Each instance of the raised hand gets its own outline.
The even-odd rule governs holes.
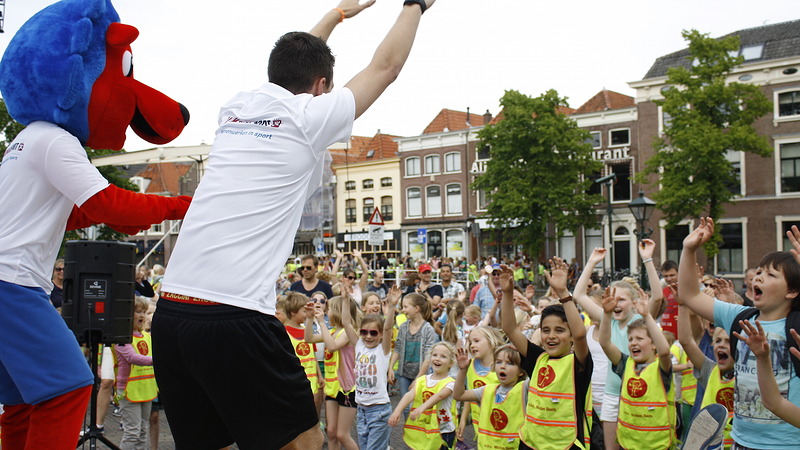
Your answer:
[[[800,346],[800,334],[794,329],[790,329],[790,333],[799,346]],[[797,349],[791,346],[790,351],[796,358],[800,359],[800,350]]]
[[[639,298],[634,300],[634,305],[637,311],[642,317],[646,317],[650,314],[649,307],[649,303],[650,297],[643,289],[639,288],[638,290]]]
[[[747,337],[743,336],[737,332],[732,333],[734,336],[748,345],[753,353],[757,358],[768,357],[770,351],[768,342],[760,321],[756,320],[754,327],[748,319],[743,321],[739,321],[743,331],[747,334]]]
[[[553,289],[554,292],[561,296],[567,290],[568,270],[568,265],[565,261],[558,257],[553,257],[550,262],[552,273],[546,270],[543,272],[548,283]]]
[[[526,287],[525,292],[525,297],[530,301],[535,295],[535,287],[531,284],[530,284]]]
[[[654,241],[650,239],[643,239],[638,246],[639,253],[643,261],[648,259],[652,259],[656,245]]]
[[[598,248],[594,248],[592,253],[589,258],[587,265],[592,264],[590,265],[595,265],[604,260],[608,249],[599,247]]]
[[[353,249],[351,253],[353,254],[353,256],[359,260],[363,259],[362,258],[362,253],[360,249]]]
[[[616,294],[616,288],[607,287],[605,290],[601,299],[601,305],[604,312],[609,314],[613,312],[617,305]]]
[[[337,8],[342,10],[346,18],[351,18],[355,16],[365,9],[373,5],[377,0],[368,0],[362,4],[359,3],[359,0],[342,0],[339,4]]]
[[[470,356],[467,350],[462,347],[458,347],[456,354],[456,361],[458,365],[459,369],[465,370],[469,367],[470,361]]]
[[[334,249],[334,253],[336,256],[336,260],[339,261],[343,258],[343,253],[338,249]]]
[[[790,230],[786,232],[787,237],[790,241],[793,247],[790,251],[794,257],[796,261],[800,264],[800,231],[796,225],[793,225]]]
[[[456,299],[462,302],[465,302],[467,297],[467,293],[466,290],[465,290],[458,293]]]
[[[386,299],[389,305],[395,306],[402,293],[402,291],[398,284],[394,284],[390,289],[387,295]]]
[[[514,285],[513,272],[509,267],[505,265],[501,265],[500,270],[500,275],[499,279],[500,285],[500,289],[504,292],[511,294],[513,294],[514,289]]]
[[[714,291],[717,298],[723,301],[730,303],[734,303],[734,295],[735,291],[733,282],[722,278],[716,278],[714,285]]]
[[[684,239],[683,244],[684,248],[691,251],[695,251],[710,239],[714,233],[714,223],[712,218],[700,218],[700,224]]]

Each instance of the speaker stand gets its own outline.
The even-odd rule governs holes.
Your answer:
[[[97,375],[98,371],[99,343],[100,340],[98,336],[90,336],[98,332],[87,331],[87,345],[89,349],[89,357],[91,370],[94,375],[94,383],[90,399],[90,423],[87,431],[80,438],[78,442],[78,448],[88,441],[90,450],[96,450],[98,440],[105,444],[108,449],[115,450],[120,450],[120,448],[110,441],[96,426],[97,416],[97,397],[100,386],[100,377]]]

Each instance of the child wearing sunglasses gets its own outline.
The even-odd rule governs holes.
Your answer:
[[[358,441],[360,449],[386,449],[389,445],[391,430],[388,423],[392,410],[387,388],[388,373],[395,312],[395,304],[401,294],[400,288],[394,284],[387,295],[388,305],[385,321],[380,315],[372,313],[365,316],[362,320],[359,332],[359,338],[355,347],[355,363],[357,418]]]

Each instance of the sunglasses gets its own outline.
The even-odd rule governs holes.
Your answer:
[[[323,298],[318,298],[320,299],[314,299],[316,303],[322,304],[326,304],[327,300]]]
[[[312,266],[302,266],[301,269],[304,270],[312,270],[315,268]]]
[[[360,329],[360,335],[365,336],[369,335],[369,336],[373,337],[377,337],[379,335],[379,331],[378,330],[374,330]]]
[[[53,269],[58,272],[63,271],[64,271],[64,268],[63,267],[60,267]]]
[[[356,280],[356,277],[354,276],[347,276],[346,278],[350,280]]]

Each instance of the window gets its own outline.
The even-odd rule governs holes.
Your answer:
[[[386,221],[393,221],[393,205],[392,196],[382,196],[381,199],[381,214],[385,222]]]
[[[632,188],[631,183],[632,174],[631,173],[631,165],[629,161],[627,161],[617,164],[610,164],[609,169],[616,174],[616,180],[612,186],[612,201],[630,201]]]
[[[446,186],[447,214],[462,214],[462,207],[461,188],[460,184],[452,184]]]
[[[745,61],[756,59],[758,59],[762,57],[763,48],[763,44],[757,44],[755,45],[747,46],[741,48],[741,56],[743,56]]]
[[[149,230],[150,235],[151,234],[163,234],[164,232],[164,223],[162,222],[160,223],[152,224],[152,225]]]
[[[346,200],[345,217],[345,223],[356,223],[356,200],[352,199]]]
[[[796,116],[800,115],[800,91],[790,91],[790,92],[777,93],[778,98],[777,102],[778,114],[779,117]]]
[[[602,144],[601,133],[600,131],[592,131],[589,136],[585,142],[591,144],[592,148],[596,149],[601,148]]]
[[[425,174],[436,174],[440,173],[440,159],[439,155],[430,155],[425,157]]]
[[[372,189],[374,185],[374,183],[373,179],[366,179],[362,181],[362,188],[365,189]]]
[[[405,176],[420,176],[420,157],[411,157],[406,159],[405,167],[406,171]]]
[[[464,256],[463,233],[461,230],[451,230],[446,232],[446,256],[453,258],[458,258]]]
[[[426,189],[426,216],[438,216],[442,214],[441,199],[441,188],[438,186],[428,186]]]
[[[726,158],[731,164],[733,173],[735,177],[735,181],[727,187],[735,196],[743,195],[742,176],[741,172],[742,170],[742,152],[738,151],[727,151]]]
[[[488,200],[486,192],[483,190],[479,190],[477,191],[478,201],[478,210],[483,210],[483,211],[487,210],[488,206]]]
[[[428,231],[427,235],[428,257],[436,256],[441,257],[442,255],[442,231]]]
[[[485,160],[490,159],[490,148],[488,145],[484,145],[478,152],[477,155],[477,159],[480,160]]]
[[[666,129],[670,127],[672,123],[672,116],[664,110],[663,106],[659,106],[658,109],[660,113],[659,133],[662,135],[665,133]]]
[[[603,236],[603,231],[599,228],[584,228],[584,255],[583,260],[586,261],[590,257],[593,252],[594,248],[600,248],[604,247]]]
[[[356,189],[356,182],[354,181],[346,181],[345,184],[345,190],[347,191],[351,191]]]
[[[422,215],[421,206],[421,192],[420,188],[409,188],[407,191],[407,215],[410,217],[418,217]]]
[[[690,224],[685,224],[681,225],[678,225],[670,229],[664,229],[666,246],[666,260],[670,260],[675,262],[679,262],[683,246],[683,241],[690,232]]]
[[[781,193],[796,192],[800,192],[800,142],[780,144],[780,161]]]
[[[588,187],[586,191],[587,195],[602,195],[602,188],[603,184],[594,182],[603,175],[599,171],[593,173],[588,177],[592,182]]]
[[[619,146],[630,145],[630,130],[627,128],[624,129],[610,130],[609,135],[610,147]]]
[[[424,251],[418,239],[418,231],[411,231],[406,234],[407,244],[406,248],[409,254],[416,259],[422,258],[424,255]]]
[[[789,251],[794,248],[786,235],[786,232],[791,230],[792,225],[799,227],[800,229],[800,218],[795,220],[783,220],[781,223],[782,230],[781,231],[781,236],[783,244],[781,248],[778,249],[781,251]]]
[[[743,223],[723,223],[721,226],[721,233],[723,241],[719,248],[719,252],[716,257],[716,266],[718,272],[727,273],[743,273],[745,270],[744,264],[743,229]]]
[[[370,219],[375,207],[373,198],[365,198],[363,201],[363,221],[367,223]]]
[[[575,242],[575,238],[572,232],[568,230],[564,230],[562,235],[558,240],[558,256],[568,263],[572,261],[576,256]]]
[[[452,152],[454,153],[449,153],[445,154],[445,172],[457,172],[461,170],[461,162],[460,153]]]
[[[392,185],[392,178],[390,177],[384,177],[380,179],[381,185],[381,187],[391,187]]]

